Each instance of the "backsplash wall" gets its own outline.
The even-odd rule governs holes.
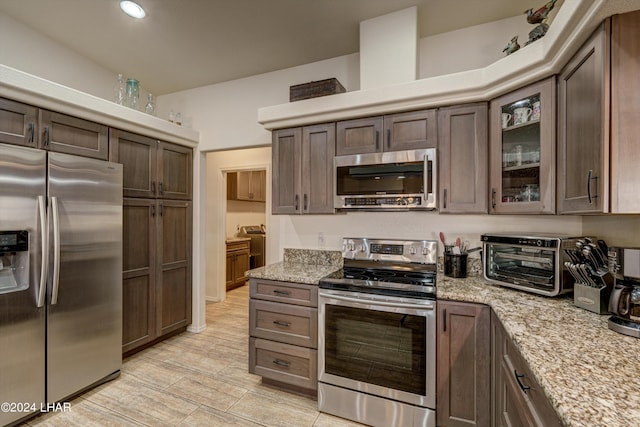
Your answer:
[[[448,241],[454,241],[456,237],[469,241],[472,247],[479,245],[481,234],[489,232],[512,233],[552,233],[577,236],[582,234],[582,218],[578,216],[514,215],[449,215],[432,212],[352,212],[347,214],[327,215],[271,216],[271,222],[278,222],[277,232],[281,251],[284,247],[305,248],[320,248],[324,239],[324,247],[328,249],[340,249],[342,237],[351,237],[399,238],[439,240],[438,233],[442,231]]]

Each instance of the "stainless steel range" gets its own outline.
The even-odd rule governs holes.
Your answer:
[[[319,357],[318,407],[320,411],[374,426],[435,426],[436,313],[435,306],[437,242],[426,240],[381,240],[361,238],[344,238],[343,245],[344,269],[320,281],[319,286]]]

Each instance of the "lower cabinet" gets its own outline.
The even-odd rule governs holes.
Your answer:
[[[192,210],[190,202],[158,199],[124,199],[123,214],[123,353],[129,353],[172,332],[186,328],[191,322],[191,268]]]
[[[498,318],[493,313],[492,318],[492,342],[493,400],[493,408],[494,426],[499,427],[525,426],[545,427],[562,426],[563,424],[531,372],[526,362],[512,342]]]
[[[491,345],[491,316],[491,307],[478,304],[449,301],[438,301],[437,353],[436,420],[438,426],[456,427],[461,426],[489,426],[491,422]]]
[[[462,302],[438,300],[436,417],[438,426],[448,427],[470,426],[519,427],[550,427],[563,425],[555,410],[532,374],[527,363],[508,335],[495,313],[486,305]]]
[[[249,335],[249,372],[262,376],[263,381],[290,390],[315,395],[317,388],[317,332],[318,328],[317,307],[317,286],[258,279],[250,279]]]
[[[245,284],[248,278],[245,274],[250,268],[250,239],[239,241],[226,241],[226,291],[230,290]]]

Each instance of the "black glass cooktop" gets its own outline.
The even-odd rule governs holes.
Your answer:
[[[436,272],[422,266],[417,267],[408,265],[404,266],[400,265],[384,268],[346,266],[342,269],[322,279],[319,284],[319,288],[332,289],[395,296],[434,299],[435,295]]]

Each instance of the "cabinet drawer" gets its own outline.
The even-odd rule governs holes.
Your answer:
[[[313,307],[317,307],[317,286],[311,285],[283,282],[259,279],[252,279],[250,282],[250,297],[253,298],[277,302],[283,302],[289,304],[293,304]]]
[[[249,327],[251,336],[278,341],[285,343],[313,348],[317,348],[317,309],[315,308],[251,299],[250,306]]]
[[[244,251],[242,250],[249,251],[250,249],[250,241],[248,240],[246,241],[236,241],[226,242],[226,248],[227,252],[238,251]]]
[[[317,350],[250,337],[249,371],[262,377],[299,387],[312,390],[317,390]]]

